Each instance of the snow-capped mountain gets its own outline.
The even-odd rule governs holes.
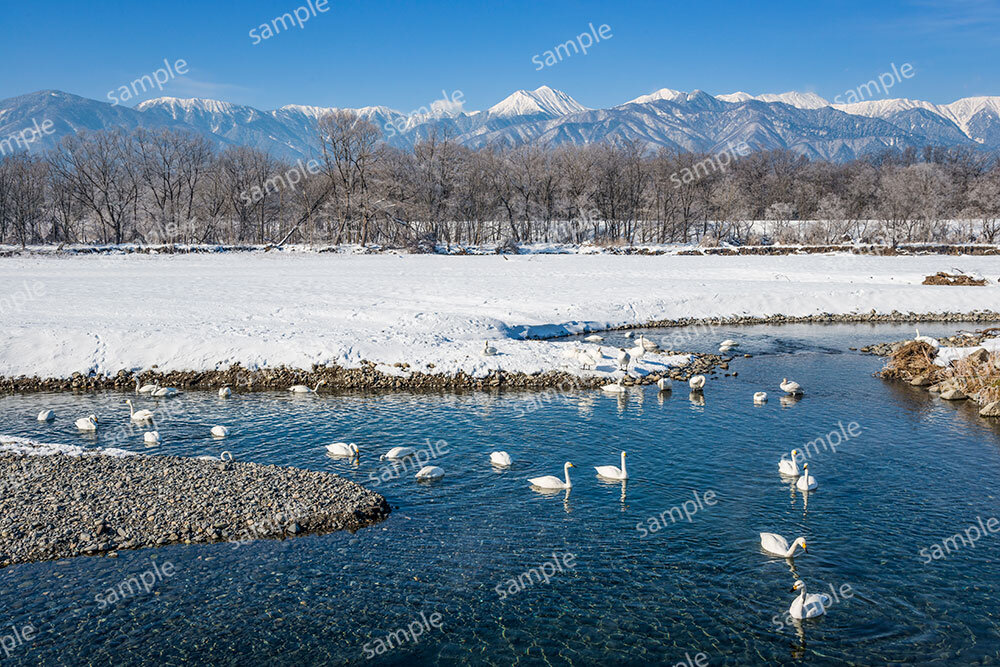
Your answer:
[[[969,97],[943,106],[915,100],[882,100],[835,106],[813,93],[751,94],[740,92],[714,96],[699,90],[687,92],[664,88],[609,109],[589,109],[565,93],[543,86],[532,91],[519,90],[484,111],[463,111],[460,105],[443,102],[407,114],[381,105],[349,110],[381,127],[386,143],[406,149],[434,132],[471,147],[542,142],[548,145],[626,140],[639,142],[649,150],[665,147],[683,151],[717,151],[744,141],[753,149],[786,149],[814,158],[843,161],[893,148],[919,148],[930,145],[1000,148],[1000,97]],[[254,146],[284,158],[310,157],[318,153],[317,120],[338,108],[290,104],[271,111],[215,100],[162,97],[145,101],[131,109],[56,91],[42,91],[0,101],[0,140],[32,126],[33,121],[52,120],[54,131],[29,145],[32,152],[54,146],[62,136],[79,131],[167,127],[200,133],[221,148],[236,145]]]

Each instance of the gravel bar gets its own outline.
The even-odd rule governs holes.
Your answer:
[[[0,566],[86,555],[114,555],[115,551],[165,545],[282,538],[305,534],[357,529],[380,522],[391,510],[384,497],[337,475],[293,468],[232,461],[214,461],[167,456],[89,456],[0,454]]]

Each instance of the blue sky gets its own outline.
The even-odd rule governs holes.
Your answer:
[[[964,96],[1000,94],[1000,0],[941,0],[802,2],[497,1],[407,2],[329,0],[327,11],[255,45],[249,31],[307,2],[289,1],[93,3],[50,0],[36,3],[6,3],[0,52],[7,66],[0,79],[0,99],[49,87],[105,101],[107,92],[159,67],[164,59],[185,59],[191,73],[165,84],[162,95],[221,99],[268,109],[290,103],[351,107],[380,103],[406,112],[441,98],[441,92],[462,91],[468,109],[486,108],[516,89],[548,85],[565,91],[589,107],[611,106],[662,87],[718,93],[812,91],[829,99],[907,61],[916,75],[898,84],[889,95],[947,102]],[[530,59],[586,31],[589,24],[610,26],[611,38],[539,72]]]

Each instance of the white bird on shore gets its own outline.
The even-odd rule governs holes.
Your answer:
[[[786,378],[783,379],[779,386],[781,390],[790,395],[799,395],[803,393],[802,387],[796,382],[790,381]]]
[[[761,546],[763,550],[771,554],[787,558],[791,558],[794,554],[796,548],[801,547],[803,551],[807,552],[806,541],[804,537],[799,537],[790,545],[784,537],[778,534],[761,532],[760,535]]]
[[[55,413],[51,410],[44,410],[39,413],[37,417],[37,421],[42,422],[49,422],[53,421],[55,417]]]
[[[310,393],[316,394],[319,387],[326,384],[326,380],[321,380],[316,384],[315,388],[311,388],[306,385],[298,384],[299,385],[294,385],[288,388],[288,391],[294,393],[299,393],[303,394]]]
[[[488,341],[484,341],[484,347],[480,354],[483,356],[495,356],[497,353],[497,348],[490,346]]]
[[[359,452],[359,449],[355,443],[334,442],[325,446],[328,453],[334,456],[358,456]]]
[[[130,407],[131,419],[132,421],[141,422],[151,421],[155,416],[153,411],[146,409],[136,411],[132,403],[131,399],[126,399],[125,403]]]
[[[791,460],[782,458],[779,462],[779,473],[783,475],[798,477],[800,474],[797,462],[798,450],[794,449],[791,452]]]
[[[703,375],[693,375],[689,380],[689,385],[690,389],[696,392],[702,391],[706,383],[706,377]]]
[[[155,397],[174,397],[179,395],[183,392],[175,388],[171,387],[161,387],[157,386],[155,390],[151,392],[151,395]]]
[[[672,380],[668,377],[663,377],[658,380],[656,384],[659,390],[664,392],[672,390]]]
[[[444,470],[437,466],[424,466],[417,472],[415,476],[417,480],[434,480],[442,478],[445,474]]]
[[[791,617],[797,619],[804,619],[824,615],[826,607],[830,604],[830,598],[824,594],[807,594],[805,583],[801,580],[797,580],[793,586],[792,591],[801,590],[800,594],[790,605],[788,612]]]
[[[402,459],[410,456],[414,454],[416,450],[412,447],[394,447],[387,452],[387,453],[380,456],[380,460],[386,460],[384,459],[395,460]]]
[[[923,342],[929,345],[936,350],[940,348],[940,343],[935,339],[931,337],[927,336],[921,336],[918,329],[915,329],[916,335],[914,339],[915,342]]]
[[[619,369],[623,371],[628,372],[628,367],[631,361],[631,357],[628,351],[623,348],[619,348],[619,352],[617,356],[617,360],[619,365]]]
[[[135,394],[149,394],[155,391],[159,387],[154,384],[148,384],[140,386],[139,380],[137,378],[136,383],[136,387]]]
[[[88,431],[92,432],[97,430],[97,423],[98,421],[96,416],[93,414],[85,418],[76,419],[75,426],[81,431]]]
[[[761,405],[767,402],[767,393],[762,391],[758,392],[755,392],[753,396],[753,400],[756,405]]]
[[[532,478],[528,480],[531,485],[543,489],[568,489],[572,486],[569,475],[569,467],[576,467],[570,462],[565,462],[564,467],[565,482],[557,477],[551,475],[547,476]]]
[[[577,359],[582,369],[595,369],[599,361],[594,354],[587,351],[580,351],[577,355]]]
[[[229,434],[229,428],[221,425],[217,425],[212,427],[210,432],[213,437],[218,438],[226,438]]]
[[[615,394],[625,393],[626,389],[623,384],[623,379],[625,379],[621,377],[614,383],[606,384],[601,387],[602,391],[609,393],[617,393]]]
[[[158,444],[162,441],[158,432],[159,431],[150,431],[144,433],[143,439],[145,443],[151,445]]]
[[[796,487],[801,491],[810,491],[816,489],[818,485],[816,478],[809,474],[809,470],[808,463],[804,463],[802,476],[799,477],[796,482]]]
[[[493,451],[490,455],[490,460],[491,464],[501,467],[510,467],[512,464],[512,460],[509,454],[505,451]]]
[[[630,355],[633,361],[636,362],[641,359],[645,356],[646,350],[641,345],[637,345],[633,347],[628,349],[627,351]]]
[[[626,466],[626,451],[621,451],[621,467],[611,466],[601,466],[595,467],[598,476],[615,480],[627,480],[628,476]]]
[[[220,388],[218,393],[219,397],[223,398],[227,398],[231,397],[232,393],[229,387]]]
[[[604,338],[602,336],[594,334],[587,337],[583,339],[587,342],[596,343],[604,342]]]

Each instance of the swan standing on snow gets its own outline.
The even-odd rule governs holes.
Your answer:
[[[564,467],[565,481],[564,481],[552,475],[528,479],[529,483],[533,486],[544,489],[570,489],[572,485],[570,479],[568,471],[570,467],[576,467],[570,462],[565,462]]]
[[[783,475],[798,477],[800,474],[797,462],[798,451],[794,448],[791,452],[791,460],[782,458],[779,462],[779,473]]]
[[[792,591],[801,590],[800,594],[790,605],[788,612],[791,617],[797,619],[803,619],[810,618],[824,614],[826,606],[830,604],[830,599],[827,595],[821,594],[807,594],[805,584],[802,580],[797,580],[793,586]]]
[[[162,441],[158,432],[159,431],[148,431],[150,432],[145,432],[143,438],[145,443],[152,445],[158,444]]]
[[[414,454],[416,450],[412,447],[394,447],[387,452],[387,453],[380,456],[380,460],[386,460],[384,459],[394,460],[406,458]]]
[[[786,378],[783,379],[779,386],[787,394],[795,396],[803,393],[802,387],[796,382],[790,381]]]
[[[316,384],[315,388],[311,388],[306,385],[298,384],[300,385],[294,385],[288,388],[288,391],[294,393],[300,393],[304,394],[309,393],[317,393],[319,387],[326,384],[326,380],[321,380]]]
[[[626,389],[623,384],[623,379],[625,378],[620,377],[615,383],[607,384],[601,387],[602,391],[609,393],[614,393],[618,394],[625,393]]]
[[[96,431],[98,419],[93,414],[85,418],[76,419],[75,426],[81,431]]]
[[[126,399],[125,403],[130,407],[131,419],[132,421],[141,422],[151,421],[154,417],[153,411],[146,409],[136,411],[133,406],[131,399]]]
[[[157,386],[151,393],[152,396],[157,397],[174,397],[179,395],[183,392],[175,388],[171,387],[161,387]]]
[[[619,365],[619,369],[627,373],[629,365],[631,361],[631,357],[628,351],[623,348],[619,348],[619,352],[617,356],[617,360]]]
[[[762,391],[760,392],[755,392],[753,396],[753,400],[755,404],[759,405],[763,404],[767,402],[767,393]]]
[[[794,554],[796,548],[801,547],[803,551],[808,552],[805,537],[798,537],[790,546],[785,538],[780,535],[772,533],[760,533],[760,537],[761,547],[767,552],[771,554],[787,558],[791,558]]]
[[[39,413],[37,417],[37,421],[42,422],[49,422],[53,421],[55,417],[55,413],[51,410],[44,410]]]
[[[213,437],[218,438],[226,438],[229,434],[229,429],[225,426],[217,425],[212,427],[210,432]]]
[[[497,353],[497,348],[490,346],[488,341],[484,341],[484,347],[480,354],[483,356],[495,356]]]
[[[589,352],[580,350],[577,355],[577,359],[582,369],[595,369],[599,359]]]
[[[614,466],[603,466],[595,467],[598,476],[609,479],[620,480],[627,480],[628,476],[626,466],[626,451],[621,451],[621,468]]]
[[[596,335],[591,335],[584,338],[585,342],[599,343],[604,341],[604,337],[594,334]]]
[[[229,398],[232,394],[231,390],[228,386],[220,388],[218,393],[220,398]]]
[[[445,474],[444,470],[437,466],[424,466],[415,475],[416,479],[421,480],[433,480],[442,478]]]
[[[137,378],[136,383],[136,387],[135,394],[149,394],[155,391],[159,387],[154,384],[148,384],[140,386],[139,380]]]
[[[356,457],[359,453],[359,449],[355,443],[334,442],[330,444],[326,445],[326,449],[329,454],[336,456],[347,456]]]
[[[706,383],[706,377],[703,375],[694,375],[689,380],[689,386],[691,390],[697,392],[702,391]]]
[[[656,384],[659,390],[664,392],[672,390],[672,382],[669,377],[665,377],[659,379]]]
[[[490,454],[491,464],[501,467],[510,467],[512,464],[512,460],[509,454],[505,451],[495,451]]]
[[[818,485],[816,478],[809,474],[808,462],[803,467],[803,471],[802,476],[799,477],[796,482],[796,487],[801,491],[810,491],[816,489]]]

